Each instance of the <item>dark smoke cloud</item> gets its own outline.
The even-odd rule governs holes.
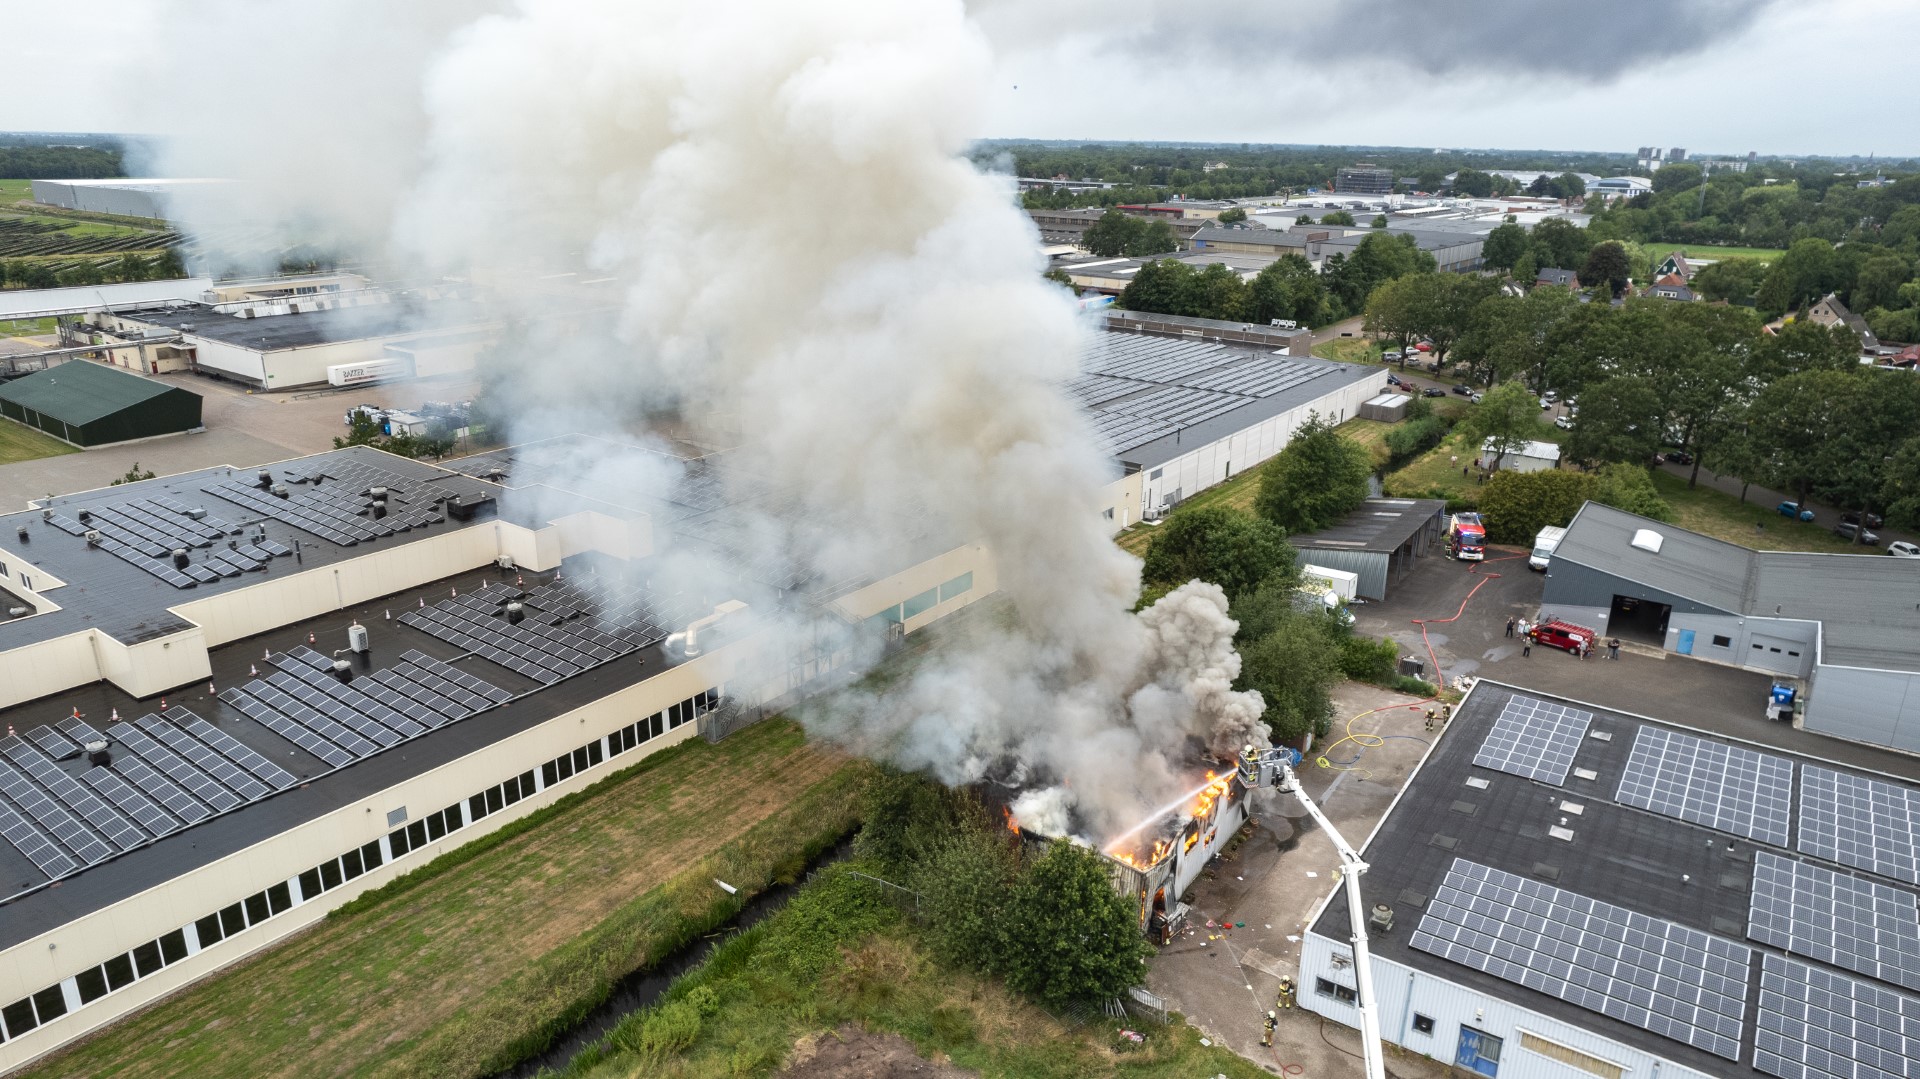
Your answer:
[[[1657,62],[1692,54],[1745,31],[1780,0],[1625,0],[1600,7],[1536,0],[1477,0],[1468,4],[1429,0],[1328,0],[1324,3],[1283,5],[1264,0],[1122,0],[1101,6],[1095,23],[1084,5],[1048,0],[975,0],[970,6],[1003,50],[1038,48],[1059,40],[1075,40],[1096,52],[1124,53],[1136,63],[1211,63],[1251,74],[1316,72],[1322,76],[1389,79],[1410,67],[1426,74],[1563,78],[1603,83]]]

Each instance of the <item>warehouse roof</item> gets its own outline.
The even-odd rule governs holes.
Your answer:
[[[339,342],[398,336],[429,330],[441,330],[487,322],[484,311],[475,304],[456,301],[425,302],[402,300],[384,304],[371,304],[248,318],[222,313],[207,305],[195,304],[118,312],[122,318],[175,330],[191,336],[259,351],[292,349]]]
[[[1877,669],[1920,670],[1920,586],[1905,561],[1878,555],[1756,551],[1590,501],[1577,513],[1554,557],[1630,580],[1731,614],[1813,620],[1821,623],[1821,663]],[[1656,553],[1632,546],[1633,536],[1646,529],[1662,537]]]
[[[1300,550],[1343,550],[1388,553],[1395,551],[1446,510],[1444,501],[1421,499],[1369,498],[1339,522],[1317,532],[1290,536],[1288,541]]]
[[[1498,953],[1486,970],[1446,956],[1448,919],[1462,915],[1445,886],[1457,863],[1485,867],[1542,895],[1555,888],[1573,898],[1626,909],[1656,950],[1675,946],[1660,936],[1663,920],[1717,939],[1725,951],[1751,950],[1770,963],[1786,958],[1772,924],[1774,888],[1756,914],[1755,876],[1783,871],[1906,895],[1911,879],[1884,879],[1847,852],[1820,851],[1820,776],[1839,773],[1844,784],[1920,799],[1916,762],[1897,753],[1872,753],[1873,762],[1899,770],[1898,777],[1833,764],[1824,759],[1484,681],[1477,684],[1361,852],[1371,868],[1362,879],[1363,902],[1392,907],[1396,925],[1372,938],[1373,955],[1714,1075],[1751,1075],[1763,1003],[1742,971],[1737,1027],[1738,1062],[1568,1000],[1635,997],[1654,984],[1593,977],[1557,962],[1594,938],[1594,922],[1568,946],[1540,897],[1525,899],[1526,911],[1491,905],[1454,947],[1463,961],[1484,944]],[[1565,715],[1573,721],[1562,772],[1531,778],[1543,753],[1515,752],[1510,766],[1486,766],[1497,760],[1495,725],[1517,722],[1537,736]],[[1795,887],[1795,912],[1828,926],[1827,963],[1845,963],[1849,936],[1863,932],[1835,908],[1835,890]],[[1349,936],[1345,894],[1337,889],[1310,931],[1344,947]],[[1825,972],[1869,987],[1884,1000],[1901,994],[1857,969]],[[1722,784],[1717,762],[1733,761],[1759,782]],[[1817,735],[1770,727],[1770,740],[1815,742]],[[1632,947],[1604,965],[1625,980]],[[1544,929],[1539,951],[1505,942]],[[1835,1034],[1827,1048],[1846,1059],[1855,1040]],[[1791,961],[1823,969],[1806,956],[1819,945],[1804,940]],[[1634,783],[1622,786],[1635,759],[1654,770],[1636,769]],[[1900,931],[1881,929],[1890,956]],[[1690,1034],[1696,1026],[1681,1020],[1668,1028]],[[1536,961],[1562,978],[1529,968]]]
[[[83,425],[145,401],[171,393],[191,392],[106,365],[85,361],[70,361],[0,385],[0,400],[7,400],[74,426]]]

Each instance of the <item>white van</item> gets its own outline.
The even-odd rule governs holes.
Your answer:
[[[1551,555],[1565,536],[1567,530],[1562,527],[1548,526],[1541,529],[1534,542],[1529,558],[1529,567],[1535,570],[1544,571],[1548,568]]]

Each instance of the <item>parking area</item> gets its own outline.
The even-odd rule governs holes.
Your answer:
[[[204,432],[179,435],[0,466],[0,508],[16,510],[28,499],[104,487],[135,466],[163,475],[220,465],[249,467],[332,448],[332,438],[345,434],[344,414],[352,405],[365,403],[394,408],[413,408],[428,400],[454,401],[471,399],[478,386],[471,376],[454,376],[332,391],[314,390],[289,393],[251,393],[236,384],[178,372],[155,378],[202,395]]]

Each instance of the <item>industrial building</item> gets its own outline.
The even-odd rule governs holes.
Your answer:
[[[1104,514],[1114,532],[1142,519],[1159,517],[1191,495],[1257,465],[1278,453],[1313,414],[1333,424],[1356,415],[1361,405],[1385,389],[1385,368],[1287,356],[1206,340],[1200,327],[1181,326],[1181,337],[1160,336],[1167,316],[1112,312],[1106,333],[1095,336],[1080,375],[1065,387],[1086,412],[1105,451],[1114,457],[1122,473],[1103,494]],[[1218,327],[1252,337],[1271,328],[1228,323]]]
[[[1303,562],[1358,575],[1357,594],[1365,599],[1386,600],[1389,586],[1414,570],[1417,560],[1439,550],[1444,541],[1446,506],[1444,500],[1368,498],[1341,521],[1321,531],[1291,535],[1288,540],[1301,554]]]
[[[1916,916],[1920,799],[1913,761],[1895,754],[1871,755],[1900,772],[1887,774],[1482,680],[1473,688],[1362,849],[1376,1017],[1384,1040],[1470,1075],[1515,1079],[1912,1077],[1920,1074],[1920,916]],[[1300,1004],[1323,1017],[1359,1025],[1347,899],[1337,888],[1311,918],[1301,946]]]
[[[207,196],[231,181],[211,179],[112,178],[104,179],[36,180],[31,181],[34,201],[43,205],[99,213],[157,220],[171,219],[174,215],[174,203],[181,198]]]
[[[1368,236],[1382,234],[1410,236],[1418,248],[1432,255],[1440,271],[1463,273],[1478,270],[1484,265],[1483,251],[1484,239],[1482,234],[1451,230],[1421,230],[1392,225],[1382,228],[1317,225],[1297,225],[1288,230],[1211,227],[1196,232],[1189,242],[1191,250],[1248,255],[1259,254],[1274,257],[1292,253],[1305,258],[1316,269],[1323,268],[1325,260],[1337,254],[1349,257]]]
[[[1223,253],[1212,250],[1205,250],[1143,257],[1092,257],[1055,259],[1050,267],[1063,273],[1076,289],[1118,296],[1146,265],[1159,261],[1179,262],[1199,271],[1213,265],[1223,265],[1244,282],[1249,282],[1274,261],[1272,256]]]
[[[678,460],[632,473],[663,478],[615,504],[520,469],[511,451],[465,463],[474,476],[357,446],[247,470],[214,468],[51,499],[0,519],[0,736],[0,1071],[10,1070],[309,926],[342,903],[649,753],[701,734],[714,737],[844,676],[855,660],[995,592],[994,564],[978,544],[932,542],[859,580],[819,581],[776,559],[731,551],[745,530],[733,524],[757,483],[721,459]],[[732,575],[704,574],[696,592],[673,567],[711,551]],[[606,457],[649,452],[583,437],[566,452]]]
[[[1550,561],[1542,606],[1553,614],[1625,639],[1642,641],[1673,653],[1749,668],[1800,681],[1806,730],[1909,752],[1920,751],[1920,615],[1911,563],[1884,555],[1757,551],[1589,501],[1576,515]]]
[[[72,445],[87,448],[202,429],[202,398],[190,391],[96,363],[75,360],[0,384],[0,416],[40,430]]]
[[[1342,194],[1353,193],[1358,194],[1381,195],[1391,193],[1397,178],[1392,169],[1376,167],[1366,163],[1361,163],[1354,166],[1337,169],[1334,189]]]
[[[412,376],[427,377],[472,369],[480,337],[491,335],[498,321],[475,303],[452,299],[424,299],[382,290],[333,289],[324,284],[308,286],[273,281],[234,286],[206,301],[96,312],[79,332],[117,362],[144,365],[150,372],[189,371],[226,379],[259,389],[276,390],[328,383],[329,368],[364,364],[403,356],[413,362]],[[313,293],[282,293],[302,286],[316,289]]]

